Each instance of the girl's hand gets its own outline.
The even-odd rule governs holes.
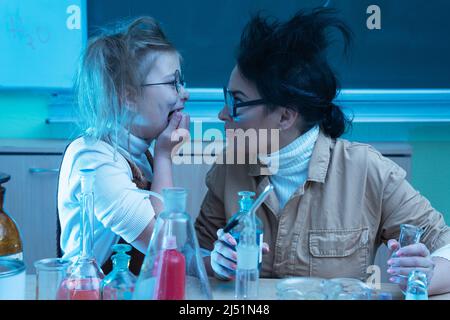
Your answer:
[[[155,145],[155,157],[165,157],[170,158],[174,148],[179,148],[186,139],[189,139],[189,129],[190,119],[189,115],[177,111],[172,115],[168,124],[161,134],[157,137]]]
[[[407,282],[409,273],[413,270],[419,270],[424,272],[427,276],[428,284],[430,284],[434,271],[435,264],[430,255],[428,248],[422,243],[414,244],[398,249],[400,246],[397,240],[391,239],[388,243],[388,248],[395,253],[387,262],[389,266],[387,271],[390,276],[390,281],[399,285],[402,290],[406,290]]]

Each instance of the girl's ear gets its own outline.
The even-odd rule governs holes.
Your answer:
[[[128,109],[128,110],[132,112],[136,112],[138,96],[138,94],[134,88],[127,88],[125,91],[124,103],[124,107]]]

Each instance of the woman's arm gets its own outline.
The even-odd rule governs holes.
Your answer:
[[[433,262],[435,263],[434,274],[431,281],[429,288],[429,295],[440,294],[450,292],[450,276],[449,278],[450,270],[450,261],[444,258],[440,257],[432,257]]]
[[[433,208],[428,200],[412,187],[405,178],[406,174],[401,168],[389,161],[377,164],[384,176],[381,203],[382,203],[381,238],[387,242],[388,248],[395,251],[400,247],[395,239],[399,238],[401,224],[410,224],[418,226],[424,230],[420,240],[421,243],[400,248],[396,257],[388,259],[390,281],[399,284],[402,289],[406,288],[407,277],[412,269],[417,269],[424,271],[430,280],[429,289],[430,296],[439,292],[450,292],[450,281],[442,281],[442,272],[449,272],[447,264],[439,260],[439,266],[436,270],[435,260],[430,253],[450,243],[450,229],[446,224],[442,214]]]
[[[389,268],[388,272],[391,276],[390,281],[397,283],[404,290],[406,290],[407,282],[407,277],[412,270],[419,270],[424,272],[430,282],[428,286],[428,295],[435,295],[450,292],[450,277],[447,276],[450,272],[450,261],[440,256],[432,256],[426,246],[421,243],[411,245],[398,249],[399,245],[397,241],[392,239],[388,242],[388,246],[391,251],[396,251],[396,257],[391,257],[388,261]]]

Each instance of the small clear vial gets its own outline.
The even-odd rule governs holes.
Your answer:
[[[244,226],[240,236],[240,240],[237,246],[237,265],[235,291],[235,298],[239,300],[256,300],[258,295],[259,273],[258,263],[259,247],[256,240],[256,226],[254,213],[250,213],[245,216],[242,221]]]
[[[405,297],[405,300],[428,300],[428,294],[427,290],[428,286],[427,277],[425,273],[421,271],[417,270],[413,270],[409,275]]]
[[[258,293],[259,272],[258,265],[258,258],[259,250],[258,246],[237,245],[237,251],[238,261],[236,275],[236,285],[235,298],[239,300],[253,300],[257,299]]]

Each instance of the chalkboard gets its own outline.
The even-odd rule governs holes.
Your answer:
[[[219,87],[226,83],[230,72],[235,62],[234,55],[242,29],[251,14],[261,10],[266,13],[285,20],[300,8],[310,8],[325,4],[338,10],[341,16],[350,26],[354,34],[354,41],[347,56],[343,56],[338,37],[335,45],[330,48],[329,56],[343,88],[365,88],[369,89],[392,88],[450,88],[450,23],[449,19],[450,1],[446,0],[307,0],[191,0],[172,0],[168,1],[152,0],[96,0],[88,2],[88,16],[89,34],[96,33],[99,27],[104,27],[118,20],[128,19],[141,15],[151,15],[160,21],[166,33],[181,52],[184,58],[184,69],[188,86],[193,87]],[[380,10],[381,29],[368,29],[367,22],[373,13],[367,9],[372,5],[377,5]]]
[[[69,89],[73,87],[73,81],[77,63],[81,52],[86,42],[87,37],[86,18],[86,0],[0,0],[0,89]]]

